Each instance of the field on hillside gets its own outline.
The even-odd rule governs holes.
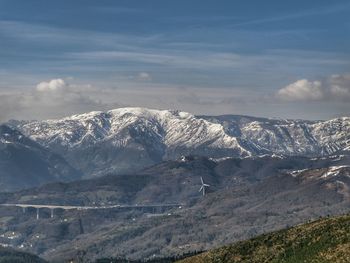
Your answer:
[[[309,223],[259,236],[249,240],[236,243],[235,244],[212,250],[190,258],[180,261],[182,263],[226,263],[247,262],[251,263],[274,262],[283,262],[287,263],[306,262],[324,263],[328,262],[337,263],[335,262],[350,262],[350,215],[337,217],[322,219]]]

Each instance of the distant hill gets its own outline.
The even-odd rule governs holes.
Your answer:
[[[46,263],[48,262],[44,260],[35,255],[28,253],[17,251],[13,249],[1,247],[0,245],[0,263]]]
[[[218,262],[226,263],[247,262],[251,263],[272,262],[316,262],[320,263],[325,262],[349,262],[350,258],[350,215],[344,216],[322,219],[309,223],[300,225],[287,229],[259,236],[249,240],[236,243],[235,244],[212,250],[193,257],[188,258],[178,262],[185,263],[220,263]]]
[[[20,132],[6,125],[0,125],[0,186],[1,192],[17,190],[37,186],[45,183],[57,181],[70,181],[81,177],[81,173],[68,164],[65,159],[25,136]]]

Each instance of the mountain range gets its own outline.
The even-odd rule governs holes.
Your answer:
[[[20,131],[25,135],[51,151],[62,156],[76,169],[82,172],[87,178],[112,173],[130,173],[165,160],[170,160],[189,155],[195,155],[215,158],[260,156],[266,154],[270,155],[295,156],[325,156],[350,149],[350,118],[346,117],[323,121],[281,120],[230,115],[218,116],[196,116],[186,112],[165,110],[154,110],[143,108],[121,108],[105,112],[93,112],[72,116],[57,120],[35,121],[23,122],[13,121],[9,124]]]

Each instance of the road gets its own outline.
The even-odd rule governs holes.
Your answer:
[[[145,205],[141,204],[131,205],[119,205],[97,206],[80,206],[62,205],[58,205],[36,204],[22,204],[16,203],[12,204],[6,203],[8,204],[0,204],[0,206],[7,207],[12,207],[31,208],[35,208],[39,209],[43,208],[52,209],[75,210],[74,209],[78,210],[107,209],[129,208],[168,208],[177,207],[179,208],[183,207],[183,204],[149,204]]]

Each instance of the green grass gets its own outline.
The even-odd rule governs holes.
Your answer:
[[[232,245],[227,246],[209,251],[193,257],[188,258],[179,262],[184,263],[234,263],[238,262],[261,263],[267,262],[275,263],[279,262],[288,263],[312,262],[323,263],[330,262],[334,263],[341,262],[350,262],[350,215],[331,218],[322,219],[309,223],[259,236],[250,240],[238,242]]]

